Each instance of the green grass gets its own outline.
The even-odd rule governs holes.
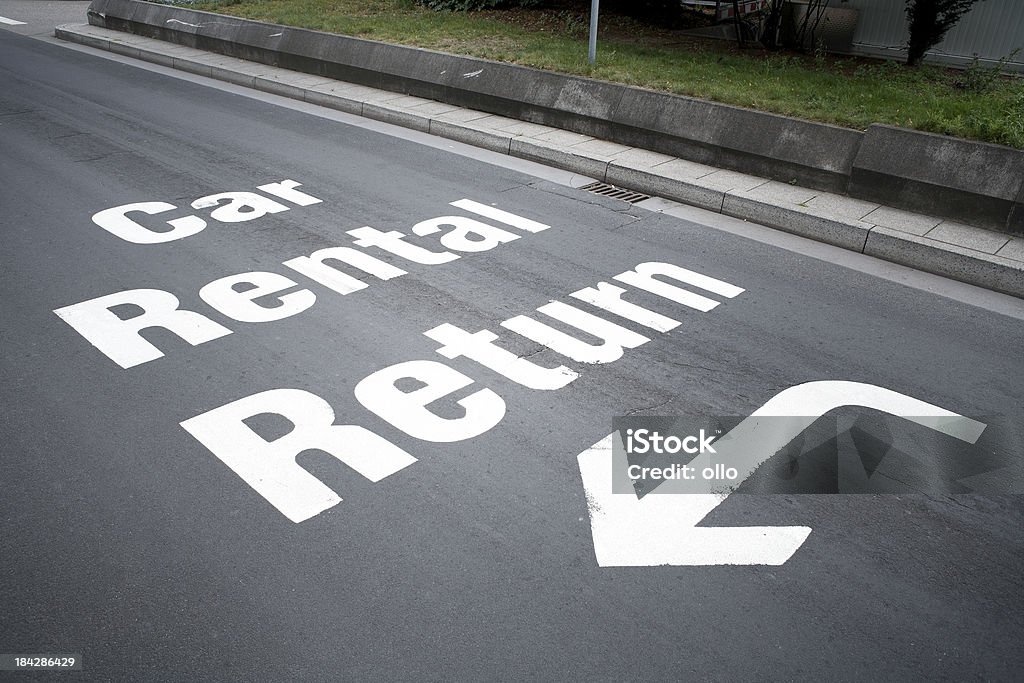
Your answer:
[[[586,18],[566,10],[462,13],[434,12],[418,6],[411,0],[226,0],[193,7],[264,21],[458,53],[676,93],[858,129],[884,123],[1024,148],[1024,78],[965,78],[965,73],[934,66],[909,69],[891,62],[740,50],[725,41],[698,41],[620,17],[604,16],[597,66],[586,63]]]

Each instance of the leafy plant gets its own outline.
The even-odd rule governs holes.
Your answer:
[[[1006,123],[1008,131],[1008,137],[1006,144],[1021,146],[1024,145],[1024,87],[1021,87],[1011,101],[1007,109]]]
[[[556,15],[560,21],[564,22],[564,30],[566,35],[577,37],[586,35],[589,29],[589,22],[588,17],[580,13],[567,10],[562,10]]]
[[[1017,48],[1007,55],[999,59],[996,65],[992,67],[987,67],[982,64],[976,53],[961,77],[954,82],[955,86],[968,92],[981,94],[993,91],[1004,73],[1005,65],[1021,52],[1021,48]]]

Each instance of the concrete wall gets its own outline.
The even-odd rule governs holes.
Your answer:
[[[689,98],[478,59],[235,18],[134,0],[94,0],[89,11],[89,23],[290,69],[422,97],[564,129],[704,163],[828,191],[844,193],[914,210],[936,213],[982,227],[1024,233],[1024,212],[1021,208],[1024,178],[1024,151],[958,140],[952,145],[937,144],[947,138],[874,125],[867,133]],[[966,155],[972,162],[965,165],[955,155]]]

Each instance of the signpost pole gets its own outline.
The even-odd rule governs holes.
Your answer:
[[[599,11],[599,0],[591,0],[590,32],[589,35],[589,53],[588,58],[591,65],[596,64],[597,40],[598,17]]]

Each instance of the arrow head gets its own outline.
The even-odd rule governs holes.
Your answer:
[[[635,495],[613,493],[613,433],[577,456],[590,516],[596,559],[601,567],[619,566],[782,565],[799,549],[811,532],[809,527],[697,527],[696,525],[725,498],[715,494],[652,494],[639,499]]]

